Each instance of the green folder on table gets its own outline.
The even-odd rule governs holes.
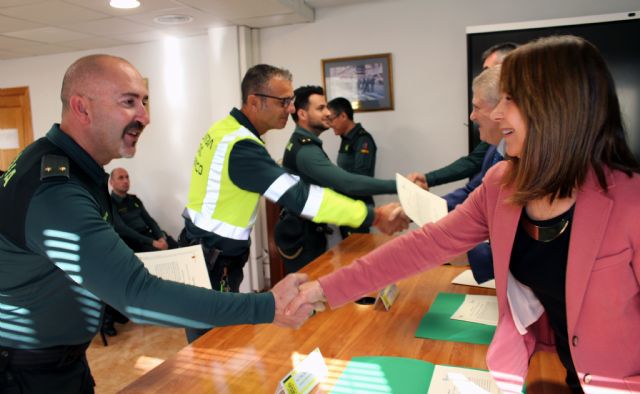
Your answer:
[[[457,392],[452,385],[449,374],[463,375],[470,381],[480,385],[475,387],[483,390],[473,392],[500,393],[498,387],[490,376],[488,371],[461,367],[453,367],[438,365],[425,361],[411,358],[380,356],[352,357],[336,384],[330,393],[335,394],[419,394],[451,392]]]
[[[362,393],[373,394],[426,394],[436,365],[421,360],[397,357],[371,356],[369,357],[353,357],[350,361],[332,390],[331,394],[358,394]]]
[[[478,344],[490,344],[497,327],[483,324],[451,319],[451,317],[462,304],[465,298],[465,294],[461,294],[445,293],[443,292],[438,294],[428,311],[423,317],[417,330],[415,336],[421,338]]]

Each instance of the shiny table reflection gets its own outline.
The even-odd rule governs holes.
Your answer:
[[[274,393],[280,380],[293,368],[294,362],[319,347],[329,368],[329,378],[314,391],[320,393],[329,392],[350,359],[355,356],[382,355],[414,358],[440,364],[486,369],[485,358],[488,346],[414,338],[414,334],[423,315],[440,291],[470,294],[495,294],[495,290],[450,284],[453,278],[466,268],[446,265],[398,282],[400,294],[388,313],[380,306],[350,304],[338,309],[320,313],[308,320],[303,327],[297,330],[282,328],[272,325],[245,325],[216,328],[125,388],[122,393],[151,393],[162,392],[197,393]],[[376,234],[355,234],[327,252],[303,269],[312,279],[331,272],[389,241],[392,237]],[[538,353],[532,360],[527,382],[529,394],[550,393],[569,393],[564,384],[564,370],[556,355],[549,353]],[[383,386],[371,392],[389,392]]]

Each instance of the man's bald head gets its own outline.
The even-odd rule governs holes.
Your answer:
[[[122,197],[126,196],[129,190],[130,186],[130,181],[128,172],[123,167],[118,167],[113,169],[110,175],[109,183],[110,183],[113,192]]]
[[[148,91],[144,80],[138,70],[126,60],[118,57],[106,55],[91,55],[78,60],[70,66],[64,76],[61,93],[63,107],[60,128],[73,139],[97,162],[103,166],[115,158],[126,157],[133,157],[139,137],[150,120],[145,106],[148,98]]]
[[[123,63],[135,69],[128,61],[122,58],[114,56],[102,54],[85,56],[77,60],[69,67],[64,75],[61,92],[61,99],[63,107],[63,114],[69,107],[69,101],[72,95],[81,95],[98,83],[103,79],[105,74],[111,72],[111,67],[116,63]]]
[[[110,174],[110,177],[115,177],[119,175],[121,173],[126,173],[128,174],[127,170],[122,167],[117,167],[113,169]]]

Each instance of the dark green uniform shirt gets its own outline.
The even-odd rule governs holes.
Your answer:
[[[484,142],[480,142],[472,152],[468,156],[462,157],[450,164],[444,167],[425,174],[428,186],[431,187],[471,177],[480,172],[485,155],[490,145]]]
[[[339,167],[351,173],[374,177],[376,160],[377,147],[371,135],[358,122],[353,129],[341,137],[341,143],[337,159],[337,163]],[[369,196],[359,196],[367,204],[374,205],[373,197]]]
[[[151,275],[100,214],[97,202],[87,190],[72,180],[68,182],[42,183],[29,203],[25,225],[26,249],[19,248],[0,233],[0,345],[12,348],[43,348],[52,346],[80,344],[90,341],[98,330],[103,307],[99,300],[103,300],[136,321],[156,324],[202,328],[233,324],[264,323],[273,321],[275,309],[272,293],[252,294],[222,293],[164,280]],[[57,124],[45,136],[77,163],[97,182],[106,182],[106,175],[101,167],[74,141],[61,130]],[[20,170],[20,157],[16,162],[16,169]],[[4,186],[0,182],[0,194]]]
[[[377,148],[372,136],[362,127],[360,123],[357,123],[354,128],[345,135],[341,137],[341,143],[337,159],[337,163],[340,168],[352,173],[374,177],[375,173],[375,169]]]
[[[348,172],[332,163],[322,148],[322,140],[310,132],[301,127],[297,126],[284,153],[285,156],[294,154],[290,148],[295,143],[300,143],[300,139],[310,139],[310,143],[304,143],[297,152],[295,159],[297,169],[296,173],[305,181],[327,187],[345,195],[357,197],[384,194],[393,194],[397,192],[395,180],[383,180]]]
[[[111,195],[114,211],[114,227],[119,235],[124,238],[128,238],[143,244],[152,245],[155,240],[164,237],[164,234],[155,220],[149,214],[146,210],[142,202],[136,195],[128,194],[122,197],[112,191]],[[154,236],[151,239],[150,235]]]

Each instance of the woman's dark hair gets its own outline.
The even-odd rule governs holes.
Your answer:
[[[547,196],[552,199],[570,197],[574,188],[582,186],[588,172],[593,169],[602,188],[607,189],[605,167],[622,171],[630,176],[635,172],[639,172],[640,167],[627,143],[614,82],[603,58],[596,47],[584,39],[573,36],[553,36],[536,40],[519,47],[508,55],[502,65],[500,90],[510,96],[519,109],[527,125],[527,133],[520,158],[513,159],[513,166],[506,175],[505,182],[516,190],[511,201],[523,205],[529,201]]]

